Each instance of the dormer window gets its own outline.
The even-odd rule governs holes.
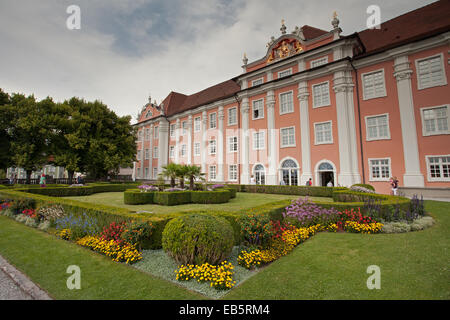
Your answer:
[[[145,116],[145,118],[148,118],[153,116],[153,114],[151,110],[148,110]]]

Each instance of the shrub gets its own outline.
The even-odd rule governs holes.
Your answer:
[[[411,225],[406,222],[407,221],[399,222],[401,221],[398,221],[394,222],[386,223],[383,225],[382,232],[385,233],[402,233],[411,231]]]
[[[287,207],[283,215],[291,222],[298,227],[306,227],[318,224],[325,225],[336,222],[338,217],[338,212],[336,209],[332,208],[327,209],[317,205],[317,204],[310,202],[306,197],[305,199],[299,198],[298,200],[294,201],[291,205]]]
[[[126,190],[124,193],[124,203],[129,205],[148,204],[152,204],[154,200],[154,192],[149,192],[151,191],[145,192],[139,192],[141,191],[130,189],[132,190]]]
[[[120,237],[126,242],[134,245],[140,250],[145,249],[149,249],[151,245],[150,238],[153,232],[153,225],[149,222],[133,221],[126,224],[124,228],[123,232]]]
[[[212,204],[225,203],[229,201],[231,194],[228,190],[222,190],[218,189],[215,191],[192,191],[191,194],[191,203],[206,204]]]
[[[354,186],[351,186],[350,190],[353,191],[357,192],[370,193],[375,193],[375,191],[371,189],[361,186],[357,185],[352,185]]]
[[[375,189],[372,185],[368,184],[353,184],[350,189],[352,189],[354,187],[361,187],[365,189],[372,190],[370,191],[375,191]]]
[[[104,227],[102,232],[100,235],[101,240],[111,241],[111,240],[120,245],[125,241],[122,239],[122,235],[125,229],[125,222],[121,222],[115,223],[117,222],[112,222],[108,227]]]
[[[413,221],[411,225],[411,231],[416,231],[423,230],[432,226],[435,222],[433,218],[429,216],[424,216],[426,217],[421,217]]]
[[[173,219],[167,223],[162,236],[162,245],[164,250],[180,264],[195,264],[200,265],[206,262],[215,265],[227,259],[231,253],[233,245],[233,231],[229,223],[224,219],[214,216],[195,214],[186,215]]]
[[[54,205],[44,206],[38,208],[37,213],[39,220],[43,220],[51,222],[53,222],[57,219],[63,217],[65,214],[64,208],[60,205],[56,204],[52,204]]]
[[[28,209],[34,209],[36,206],[36,202],[34,199],[24,198],[22,199],[17,199],[13,201],[10,207],[10,208],[13,212],[17,214],[22,212],[23,210]]]
[[[174,191],[172,192],[156,192],[154,195],[154,203],[158,203],[157,204],[169,206],[190,203],[191,201],[191,192],[189,191]]]

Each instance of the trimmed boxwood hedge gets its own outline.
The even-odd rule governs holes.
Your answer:
[[[349,190],[344,187],[333,187],[311,186],[299,186],[277,185],[250,185],[228,184],[226,188],[233,188],[238,192],[261,193],[275,194],[294,195],[304,196],[319,197],[332,197],[334,191],[339,190]]]
[[[191,191],[191,201],[192,203],[203,204],[214,204],[225,203],[229,201],[230,200],[231,192],[228,190],[216,190],[214,191]]]
[[[191,202],[191,191],[174,191],[172,192],[155,192],[153,200],[154,203],[157,204],[168,206],[178,205],[182,204],[186,204]]]
[[[141,191],[137,189],[137,190],[132,189],[130,190],[125,190],[124,193],[124,204],[131,205],[149,204],[153,204],[155,191],[141,192]]]

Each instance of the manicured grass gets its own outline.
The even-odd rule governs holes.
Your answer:
[[[125,205],[123,201],[123,192],[111,192],[109,193],[98,193],[90,196],[66,197],[68,199],[101,204],[109,205],[126,208],[135,211],[148,211],[154,213],[164,213],[208,210],[221,211],[238,211],[242,209],[251,208],[268,203],[288,199],[292,200],[300,198],[299,196],[291,195],[266,194],[248,193],[237,193],[236,198],[230,200],[229,202],[221,204],[188,204],[172,206],[166,206],[150,204],[144,205]],[[311,200],[321,199],[321,201],[332,201],[332,198],[318,198],[310,197]]]
[[[450,203],[426,201],[426,210],[431,212],[437,223],[432,227],[422,231],[399,234],[379,234],[371,235],[340,233],[319,233],[300,245],[288,255],[274,262],[225,296],[225,299],[450,299],[450,272],[448,268],[450,261],[449,251],[450,247]],[[381,290],[369,290],[365,284],[371,274],[365,273],[369,265],[378,265],[381,271]]]
[[[4,216],[0,216],[0,254],[56,299],[79,299],[83,300],[112,299],[198,299],[204,297],[189,291],[177,285],[139,271],[127,265],[113,262],[108,258],[72,243],[58,239],[48,234],[24,225]],[[68,265],[78,265],[81,270],[81,290],[69,290],[66,285],[67,278],[71,275],[66,272]]]

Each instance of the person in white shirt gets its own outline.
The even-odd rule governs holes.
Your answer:
[[[250,179],[250,184],[254,185],[255,184],[256,184],[254,176],[252,175]]]
[[[333,184],[331,180],[327,183],[327,187],[333,187]]]

